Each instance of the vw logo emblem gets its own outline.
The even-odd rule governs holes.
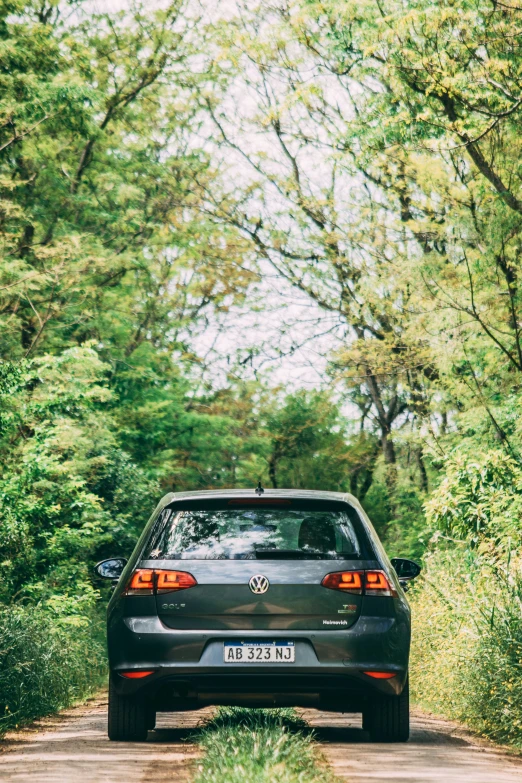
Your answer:
[[[270,585],[269,580],[263,575],[258,574],[251,577],[249,581],[249,585],[250,589],[254,594],[258,595],[266,593]]]

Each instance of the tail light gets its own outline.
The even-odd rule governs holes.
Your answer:
[[[384,596],[396,596],[397,592],[383,571],[349,571],[345,572],[335,572],[326,575],[322,581],[322,586],[332,589],[341,590],[348,593]]]
[[[386,575],[383,571],[365,571],[365,593],[368,595],[391,596],[396,596],[397,592],[388,579]]]
[[[145,595],[162,594],[189,588],[197,585],[197,581],[190,573],[173,570],[141,569],[137,569],[133,574],[125,591],[127,595]]]
[[[322,585],[330,589],[337,589],[349,593],[362,594],[363,588],[364,571],[350,571],[348,572],[340,572],[327,574],[322,581]]]
[[[156,588],[158,593],[163,593],[185,589],[195,586],[197,583],[196,579],[188,572],[161,570],[155,572],[157,580]]]
[[[133,574],[127,588],[126,593],[129,594],[138,594],[143,595],[148,594],[152,595],[154,591],[154,571],[151,569],[138,569]]]
[[[374,671],[365,671],[364,674],[372,678],[377,679],[390,679],[396,676],[396,674],[392,672]]]
[[[124,678],[131,679],[141,679],[149,676],[153,674],[153,671],[140,671],[130,670],[132,671],[119,672]]]

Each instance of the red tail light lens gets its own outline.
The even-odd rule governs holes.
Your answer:
[[[152,595],[154,591],[154,571],[151,569],[138,569],[133,574],[127,588],[126,593],[129,594]]]
[[[385,596],[396,596],[397,592],[388,579],[386,575],[383,571],[350,571],[346,572],[335,572],[326,575],[322,581],[322,586],[333,589],[355,594],[361,594]]]
[[[155,572],[157,576],[157,592],[160,593],[175,591],[192,587],[197,585],[197,581],[190,573],[177,571],[160,570]]]
[[[126,595],[152,595],[158,593],[165,593],[189,588],[197,585],[196,579],[188,572],[169,570],[137,569],[133,574],[126,590]]]
[[[125,672],[120,672],[121,676],[128,679],[141,679],[149,676],[155,672],[152,671],[129,671]]]
[[[396,596],[397,592],[390,583],[387,577],[383,571],[365,571],[365,592],[367,595],[392,596]]]
[[[390,679],[396,676],[395,673],[386,672],[370,671],[365,671],[364,674],[375,679]]]
[[[363,590],[363,585],[364,571],[350,571],[348,572],[340,572],[327,574],[322,581],[322,586],[332,589],[337,589],[349,593],[362,594]]]

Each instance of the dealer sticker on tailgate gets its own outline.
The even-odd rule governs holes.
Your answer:
[[[232,641],[228,642],[224,642],[224,663],[291,663],[295,662],[295,649],[294,642],[288,641],[266,641],[253,642]]]

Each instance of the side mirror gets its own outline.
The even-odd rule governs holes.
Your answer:
[[[97,575],[103,578],[115,580],[119,579],[127,563],[126,558],[110,558],[99,562],[95,567],[94,570]]]
[[[421,573],[421,566],[417,563],[411,560],[402,558],[393,558],[391,562],[401,582],[410,580],[415,578]]]

